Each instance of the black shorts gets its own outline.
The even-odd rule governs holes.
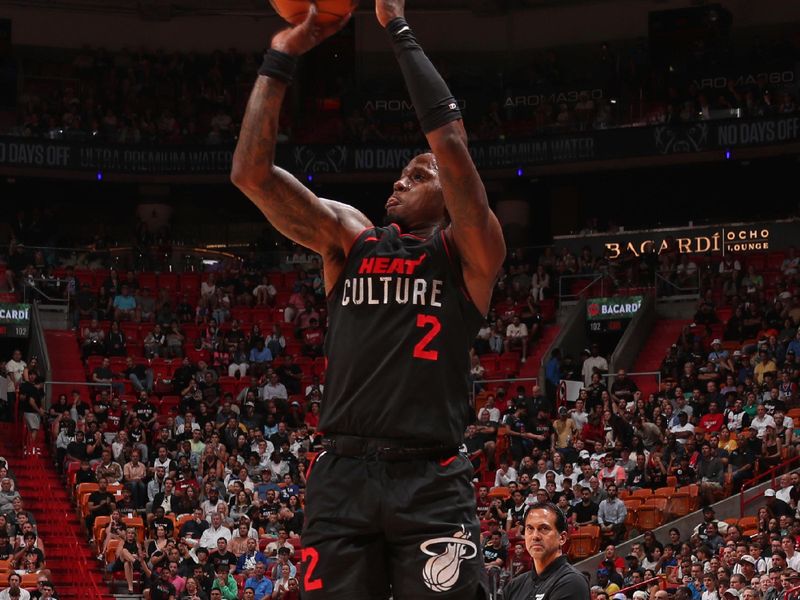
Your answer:
[[[302,598],[306,600],[383,600],[392,595],[393,600],[406,600],[427,598],[469,600],[485,599],[488,594],[472,483],[473,469],[468,459],[461,454],[443,461],[424,459],[394,462],[337,456],[323,451],[316,459],[308,479],[301,573]]]

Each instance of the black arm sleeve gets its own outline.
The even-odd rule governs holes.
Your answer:
[[[422,49],[405,19],[399,16],[388,23],[386,29],[391,36],[394,51],[402,72],[414,107],[424,133],[428,133],[451,122],[462,119],[458,105],[445,82]]]

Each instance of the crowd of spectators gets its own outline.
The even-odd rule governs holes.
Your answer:
[[[547,49],[522,65],[497,72],[485,72],[466,61],[437,57],[437,62],[460,97],[469,98],[464,113],[471,138],[494,141],[549,132],[579,131],[637,124],[693,122],[715,118],[752,117],[796,113],[798,103],[790,82],[776,86],[767,76],[739,79],[748,73],[766,73],[775,65],[790,64],[797,53],[793,44],[777,38],[769,43],[755,43],[736,52],[700,51],[678,64],[663,65],[654,61],[640,42],[601,45],[576,51]],[[231,49],[205,54],[139,49],[110,50],[86,47],[72,52],[16,51],[23,75],[16,122],[7,135],[119,143],[195,144],[220,145],[234,140],[260,56]],[[295,109],[282,112],[280,139],[309,143],[347,140],[356,143],[417,144],[423,138],[412,113],[378,111],[368,98],[354,96],[352,89],[371,87],[352,84],[357,75],[333,69],[320,69],[325,80],[305,87]],[[698,81],[710,74],[737,74],[723,88],[702,86]],[[380,91],[389,98],[402,98],[401,91],[389,87]],[[292,119],[295,112],[314,116],[313,128],[303,119]]]
[[[633,544],[626,556],[620,556],[613,544],[606,546],[595,573],[596,585],[591,587],[591,600],[709,600],[779,600],[797,597],[800,586],[800,553],[797,549],[800,538],[800,522],[796,515],[797,499],[800,494],[800,478],[794,473],[780,478],[780,488],[766,490],[767,505],[759,508],[756,515],[739,519],[719,520],[712,507],[703,508],[703,521],[684,536],[677,528],[670,528],[660,541],[652,532],[645,533],[643,540]],[[751,528],[745,531],[744,524]]]
[[[519,323],[531,298],[540,297],[540,282],[566,273],[590,275],[610,266],[613,273],[661,268],[666,280],[680,281],[689,274],[700,296],[693,320],[667,350],[661,368],[661,385],[644,393],[623,368],[607,377],[609,365],[594,344],[575,359],[555,351],[546,364],[546,386],[495,385],[477,396],[477,423],[466,430],[466,448],[481,476],[477,508],[484,528],[486,566],[498,585],[526,568],[520,530],[525,507],[536,501],[552,500],[564,508],[572,531],[589,524],[598,524],[601,538],[612,546],[632,533],[624,500],[632,490],[697,485],[700,502],[707,505],[738,491],[753,477],[797,454],[800,437],[796,434],[797,392],[800,375],[800,282],[795,249],[779,254],[729,255],[723,258],[687,256],[668,251],[659,256],[624,257],[616,262],[594,257],[588,248],[576,257],[566,249],[544,252],[538,266],[539,278],[513,276],[512,266],[498,285],[509,305],[488,328],[498,338],[506,323]],[[721,536],[701,528],[691,539],[672,539],[669,551],[651,536],[633,569],[624,559],[598,573],[608,577],[592,597],[613,598],[617,590],[662,574],[671,588],[688,584],[693,600],[721,598],[735,582],[743,555],[779,556],[783,542],[793,548],[800,540],[795,519],[798,475],[783,477],[780,491],[767,490],[767,506],[759,511],[758,535],[750,530],[740,550],[745,528],[720,524]],[[576,402],[559,406],[555,400],[555,387],[562,378],[584,382]],[[776,584],[768,563],[753,597],[762,598]],[[489,345],[477,340],[473,369],[487,353],[509,351],[499,343]],[[779,572],[777,581],[796,578],[796,572]]]
[[[123,574],[130,588],[141,578],[152,599],[172,585],[178,594],[230,598],[244,596],[249,578],[283,598],[292,598],[302,530],[305,472],[317,444],[316,425],[324,384],[324,370],[315,371],[325,334],[324,286],[318,260],[297,250],[295,272],[266,272],[244,262],[239,270],[197,276],[195,291],[142,285],[146,273],[109,271],[81,282],[82,275],[67,267],[62,275],[76,290],[73,316],[91,380],[110,387],[91,398],[81,390],[59,397],[44,415],[61,469],[74,474],[76,485],[97,481],[99,494],[87,504],[87,528],[108,568]],[[796,406],[800,315],[798,260],[792,248],[777,260],[754,254],[719,258],[680,255],[669,250],[658,255],[597,257],[589,250],[546,249],[535,261],[519,250],[510,252],[496,287],[491,311],[474,344],[471,375],[475,381],[486,377],[485,356],[529,358],[548,321],[543,313],[553,308],[560,276],[604,273],[621,285],[645,285],[654,270],[685,288],[690,276],[700,292],[696,316],[666,353],[662,366],[663,385],[644,394],[623,369],[607,380],[608,362],[595,344],[575,358],[556,352],[548,359],[544,386],[506,385],[486,389],[477,397],[476,422],[465,431],[465,449],[475,464],[478,513],[484,529],[482,549],[490,575],[498,585],[531,567],[519,539],[524,508],[534,500],[555,500],[568,515],[571,530],[596,522],[603,540],[612,546],[629,534],[623,497],[635,489],[696,484],[704,504],[736,491],[751,477],[795,454],[798,440],[790,410]],[[716,568],[714,586],[733,586],[737,564],[725,551],[731,535],[735,554],[743,529],[732,525],[720,539],[705,530],[669,550],[649,541],[638,567],[605,568],[608,581],[594,597],[649,578],[648,569],[680,589],[684,582],[696,600],[694,573],[682,560],[691,556],[710,566],[730,560],[731,573]],[[761,557],[775,555],[770,541],[793,531],[795,501],[784,502],[785,485],[770,498],[762,519]],[[36,362],[15,355],[5,368],[20,380],[13,390],[24,404],[32,392],[19,383],[38,384]],[[563,378],[584,381],[575,404],[560,407],[555,400],[555,385]],[[258,314],[269,322],[270,335],[253,322],[243,327],[238,316]],[[143,531],[127,530],[121,518],[141,514]],[[166,363],[175,368],[160,373],[154,365]],[[108,519],[100,531],[94,525],[97,518]],[[751,534],[745,552],[754,552]]]
[[[35,515],[25,508],[24,501],[16,487],[16,478],[3,457],[0,457],[0,579],[8,585],[0,591],[0,600],[14,599],[19,600],[35,600],[56,598],[54,583],[51,580],[51,572],[46,563],[45,542],[38,533]],[[0,385],[7,386],[11,380],[2,375]]]

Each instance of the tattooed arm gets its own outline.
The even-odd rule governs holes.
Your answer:
[[[334,285],[343,266],[350,243],[358,232],[371,225],[367,218],[353,207],[329,200],[319,198],[289,173],[274,164],[279,115],[287,87],[283,81],[267,76],[258,76],[248,102],[233,160],[231,180],[259,209],[278,231],[292,240],[321,254],[325,265],[326,287]],[[325,26],[316,24],[316,9],[314,3],[308,17],[301,25],[280,32],[271,40],[273,49],[295,56],[303,54],[343,27],[349,17]]]

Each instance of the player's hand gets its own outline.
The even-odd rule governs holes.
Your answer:
[[[273,37],[271,45],[272,49],[294,56],[299,56],[307,52],[342,29],[350,19],[352,13],[345,16],[338,20],[323,24],[318,21],[318,13],[316,4],[312,2],[306,19],[301,24],[282,30]]]
[[[376,16],[381,26],[385,28],[389,22],[398,17],[403,17],[405,0],[376,0]]]

